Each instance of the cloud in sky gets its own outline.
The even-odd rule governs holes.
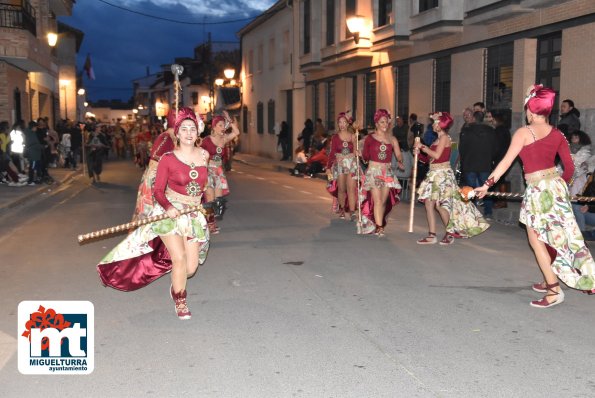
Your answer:
[[[59,20],[84,32],[85,36],[77,58],[78,70],[82,69],[87,54],[91,55],[96,80],[90,82],[84,77],[84,83],[90,100],[95,101],[101,99],[117,99],[128,100],[132,94],[132,84],[131,80],[145,75],[147,66],[152,74],[161,69],[161,65],[172,63],[176,57],[192,57],[194,47],[206,41],[209,31],[213,41],[239,41],[235,33],[250,21],[213,25],[192,25],[178,24],[137,15],[108,5],[97,0],[76,2],[73,8],[73,15]],[[148,14],[182,21],[213,22],[234,20],[255,16],[274,4],[275,0],[142,0],[106,0],[113,4]]]

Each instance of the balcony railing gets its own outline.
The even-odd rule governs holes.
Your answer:
[[[27,30],[35,36],[36,36],[36,24],[35,11],[28,2],[24,1],[21,5],[15,5],[3,3],[0,3],[0,27],[23,29]]]

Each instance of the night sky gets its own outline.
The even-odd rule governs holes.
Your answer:
[[[148,65],[152,74],[161,69],[160,65],[173,63],[175,57],[192,57],[194,47],[206,41],[210,31],[213,41],[239,41],[235,33],[251,20],[214,25],[194,25],[175,23],[142,16],[109,5],[99,0],[76,0],[71,17],[60,17],[61,21],[84,32],[85,36],[77,58],[77,67],[82,70],[87,54],[90,54],[96,79],[89,80],[84,76],[84,85],[87,90],[87,97],[92,101],[103,99],[120,99],[126,101],[132,96],[132,79],[145,76]],[[208,23],[252,18],[259,15],[276,1],[274,0],[104,0],[109,3],[138,12],[168,19],[191,22],[204,22]],[[233,48],[233,44],[214,44],[215,48],[224,46]]]

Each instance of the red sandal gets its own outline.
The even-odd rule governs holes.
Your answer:
[[[417,240],[417,244],[424,245],[433,244],[437,243],[437,240],[436,233],[432,232],[429,232],[427,236],[425,238]]]
[[[539,293],[547,293],[546,284],[546,282],[542,282],[540,283],[536,283],[532,285],[532,290],[533,290]]]
[[[565,297],[564,293],[561,289],[557,292],[552,289],[560,286],[557,281],[556,283],[550,285],[546,283],[545,285],[548,292],[552,292],[545,295],[541,300],[531,301],[530,304],[532,307],[539,308],[549,308],[563,302]],[[555,296],[556,300],[552,302],[548,302],[547,297],[549,296]]]

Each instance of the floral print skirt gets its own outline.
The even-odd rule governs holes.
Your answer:
[[[489,226],[477,208],[472,202],[464,201],[461,195],[452,169],[449,167],[429,171],[426,177],[420,185],[417,192],[421,201],[429,200],[437,202],[439,206],[445,208],[450,214],[449,222],[446,228],[447,232],[454,233],[459,235],[464,238],[475,236],[485,231]]]
[[[134,220],[146,218],[151,213],[154,204],[153,187],[156,176],[156,172],[158,163],[155,161],[150,161],[148,166],[142,176],[137,195],[135,210],[132,219]]]
[[[555,176],[554,177],[541,179],[540,181],[528,183],[521,206],[519,221],[537,232],[539,240],[545,243],[556,251],[556,256],[551,266],[555,274],[569,287],[576,289],[595,292],[595,262],[584,240],[572,211],[567,185],[562,178]]]
[[[218,162],[210,160],[208,167],[208,179],[206,187],[214,189],[221,189],[224,196],[229,194],[229,188],[228,184],[221,162]]]
[[[352,154],[344,156],[337,154],[336,159],[332,167],[332,171],[333,179],[337,179],[341,174],[347,174],[352,177],[356,174],[358,165],[355,156]]]
[[[191,242],[199,242],[199,264],[203,264],[206,259],[209,247],[209,233],[205,216],[200,211],[182,215],[175,219],[167,218],[163,220],[141,226],[133,231],[101,260],[97,267],[98,272],[104,284],[120,290],[128,291],[137,289],[145,286],[158,278],[171,271],[171,258],[159,236],[179,235],[185,237]],[[156,201],[149,217],[164,214],[165,210]],[[180,210],[185,209],[188,205],[168,198],[174,207]]]

